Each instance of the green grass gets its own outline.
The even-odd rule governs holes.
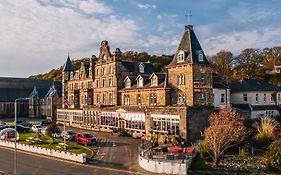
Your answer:
[[[17,142],[24,144],[36,146],[46,148],[57,150],[63,150],[63,147],[61,148],[56,147],[59,146],[59,143],[63,143],[63,141],[59,139],[54,139],[54,143],[52,138],[45,136],[37,137],[39,136],[35,133],[20,133],[19,141]],[[92,153],[91,149],[88,148],[81,145],[79,145],[75,143],[67,142],[67,146],[68,144],[66,151],[69,152],[77,154],[86,153],[88,159],[91,157]],[[36,137],[40,138],[41,141],[40,141],[33,143],[30,141],[26,141],[29,137],[33,137],[36,138]]]

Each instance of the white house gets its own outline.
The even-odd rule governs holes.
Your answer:
[[[262,81],[254,80],[241,80],[230,84],[229,86],[231,90],[231,95],[230,99],[232,106],[237,108],[243,111],[247,111],[251,113],[251,118],[256,119],[256,118],[260,118],[265,116],[274,117],[280,115],[279,110],[279,106],[281,103],[281,97],[280,99],[281,91],[281,87],[276,86]]]
[[[213,105],[215,108],[219,108],[225,106],[229,106],[230,104],[230,88],[222,83],[221,82],[218,76],[219,75],[214,74],[213,77],[213,89],[214,101]]]

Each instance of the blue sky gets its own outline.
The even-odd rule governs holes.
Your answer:
[[[0,76],[26,77],[32,74],[43,73],[60,66],[65,62],[68,51],[73,58],[89,57],[93,54],[98,55],[99,45],[102,40],[108,40],[112,51],[117,47],[124,51],[130,50],[145,51],[151,54],[173,54],[176,50],[183,32],[184,27],[188,22],[187,16],[188,10],[192,11],[191,23],[206,54],[211,55],[221,50],[228,50],[236,54],[246,48],[261,48],[281,45],[281,0],[177,0],[81,0],[77,1],[71,0],[0,0]]]

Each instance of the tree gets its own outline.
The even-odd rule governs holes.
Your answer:
[[[262,67],[264,58],[259,49],[248,48],[248,49],[243,50],[236,58],[235,60],[238,62],[238,66],[235,68],[236,76],[237,79],[261,79],[263,76],[265,72],[265,70],[263,66]]]
[[[61,133],[61,132],[57,124],[53,123],[54,124],[49,124],[51,125],[47,126],[46,131],[46,133],[48,136],[53,138],[53,144],[54,142],[55,134],[57,134]]]
[[[218,73],[221,77],[222,81],[227,84],[231,82],[232,72],[231,66],[233,58],[233,57],[232,53],[228,51],[223,50],[210,57],[210,61],[212,62],[214,69],[214,71]]]
[[[223,155],[225,150],[242,142],[249,134],[246,127],[244,125],[244,117],[243,113],[240,113],[234,109],[229,107],[226,107],[219,110],[221,111],[212,113],[209,117],[210,126],[209,127],[205,129],[204,134],[205,141],[209,148],[209,153],[213,160],[214,166],[216,166],[219,164],[220,160]]]

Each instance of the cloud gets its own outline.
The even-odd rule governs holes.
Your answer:
[[[47,5],[45,0],[44,4],[29,0],[23,1],[20,0],[16,1],[0,1],[0,36],[1,40],[0,45],[0,64],[1,76],[14,76],[25,77],[34,74],[43,73],[60,66],[64,63],[67,56],[68,51],[72,57],[86,57],[92,54],[98,54],[99,45],[102,40],[108,40],[113,46],[128,45],[138,38],[138,33],[139,29],[133,20],[123,17],[118,17],[113,15],[105,16],[98,18],[90,18],[86,17],[75,9],[55,4]],[[68,2],[63,1],[65,6]]]
[[[234,31],[230,33],[219,34],[219,35],[206,38],[202,38],[202,45],[205,50],[206,54],[214,54],[221,50],[229,50],[233,52],[233,53],[237,55],[238,54],[243,50],[247,48],[262,48],[275,46],[279,44],[280,44],[281,40],[279,37],[281,34],[281,30],[280,28],[270,27],[265,27],[265,28],[249,30],[250,31]]]
[[[108,14],[112,12],[111,8],[103,3],[100,2],[96,0],[81,0],[77,1],[69,0],[55,0],[57,1],[49,0],[38,0],[41,4],[46,5],[52,6],[65,8],[69,8],[75,10],[75,11],[87,14]]]
[[[152,9],[156,9],[157,6],[156,5],[146,4],[137,4],[137,7],[141,9],[147,10]]]

